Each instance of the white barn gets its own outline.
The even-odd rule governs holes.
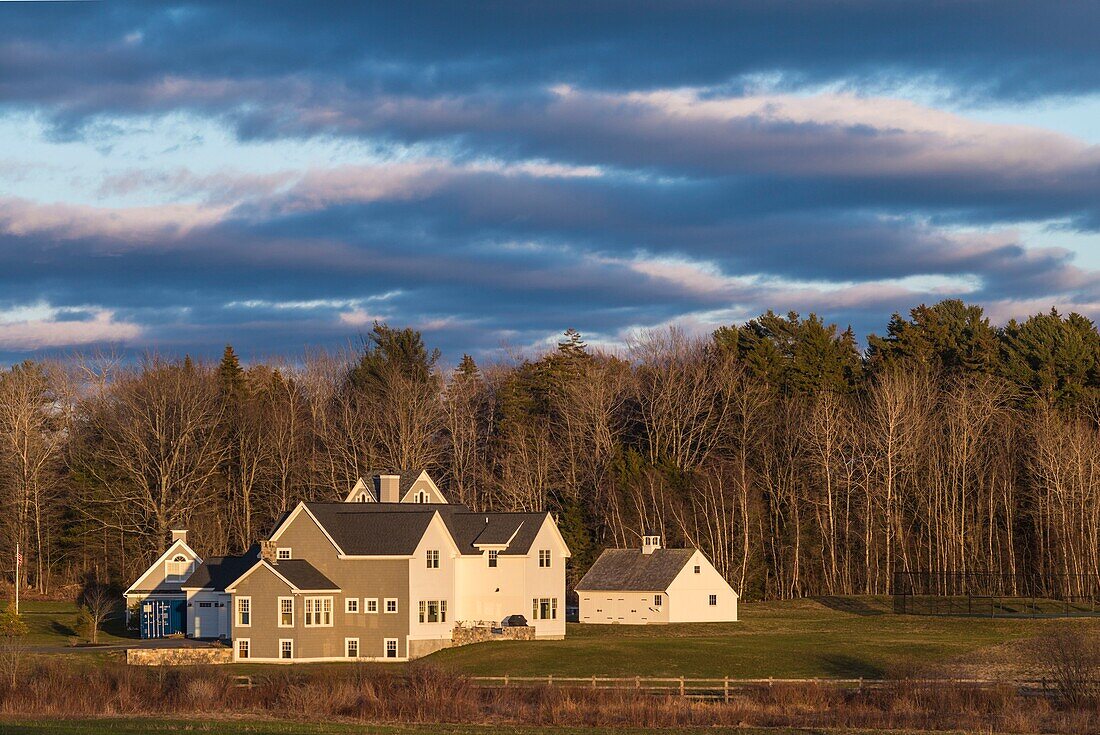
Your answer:
[[[576,587],[579,599],[579,622],[596,624],[655,624],[689,622],[734,622],[738,620],[738,595],[699,549],[663,549],[659,536],[647,535],[640,549],[609,549],[604,551]]]

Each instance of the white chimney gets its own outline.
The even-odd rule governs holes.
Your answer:
[[[648,555],[654,551],[661,548],[661,535],[645,535],[643,538],[642,553]]]
[[[188,531],[186,529],[180,530],[173,529],[171,532],[171,543],[175,543],[176,541],[180,541],[186,544]]]
[[[380,501],[384,503],[395,503],[400,502],[399,491],[399,487],[400,475],[379,475],[380,494]]]

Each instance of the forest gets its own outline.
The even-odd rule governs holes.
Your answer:
[[[995,327],[980,306],[950,300],[897,315],[863,347],[852,332],[814,316],[767,314],[698,338],[672,327],[641,333],[614,353],[589,348],[574,329],[544,353],[479,364],[466,355],[450,369],[416,331],[375,324],[356,347],[243,364],[230,346],[219,363],[149,355],[139,361],[100,354],[21,363],[0,374],[0,574],[13,581],[16,543],[23,550],[22,586],[45,596],[87,581],[124,587],[164,549],[171,528],[189,528],[191,545],[202,555],[240,552],[269,531],[278,517],[301,500],[336,500],[369,471],[427,468],[450,499],[476,509],[547,510],[555,513],[572,550],[569,587],[607,546],[637,546],[644,531],[660,533],[667,544],[701,548],[745,599],[890,592],[894,572],[915,570],[986,571],[1071,584],[1100,570],[1100,336],[1090,319],[1048,312]]]

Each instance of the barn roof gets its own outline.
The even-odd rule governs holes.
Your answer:
[[[577,585],[576,591],[597,590],[630,591],[662,591],[667,589],[695,553],[696,549],[658,549],[649,554],[643,554],[640,549],[606,549]]]

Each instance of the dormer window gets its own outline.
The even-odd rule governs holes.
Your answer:
[[[166,567],[165,571],[166,581],[175,582],[179,582],[183,581],[189,576],[193,566],[191,560],[182,554],[176,554],[170,561],[166,562]]]
[[[277,549],[276,556],[276,560],[288,560],[292,559],[292,549],[288,547],[282,547]]]
[[[417,503],[426,504],[430,502],[430,496],[428,492],[424,490],[420,490],[415,494],[414,498],[414,502]]]

